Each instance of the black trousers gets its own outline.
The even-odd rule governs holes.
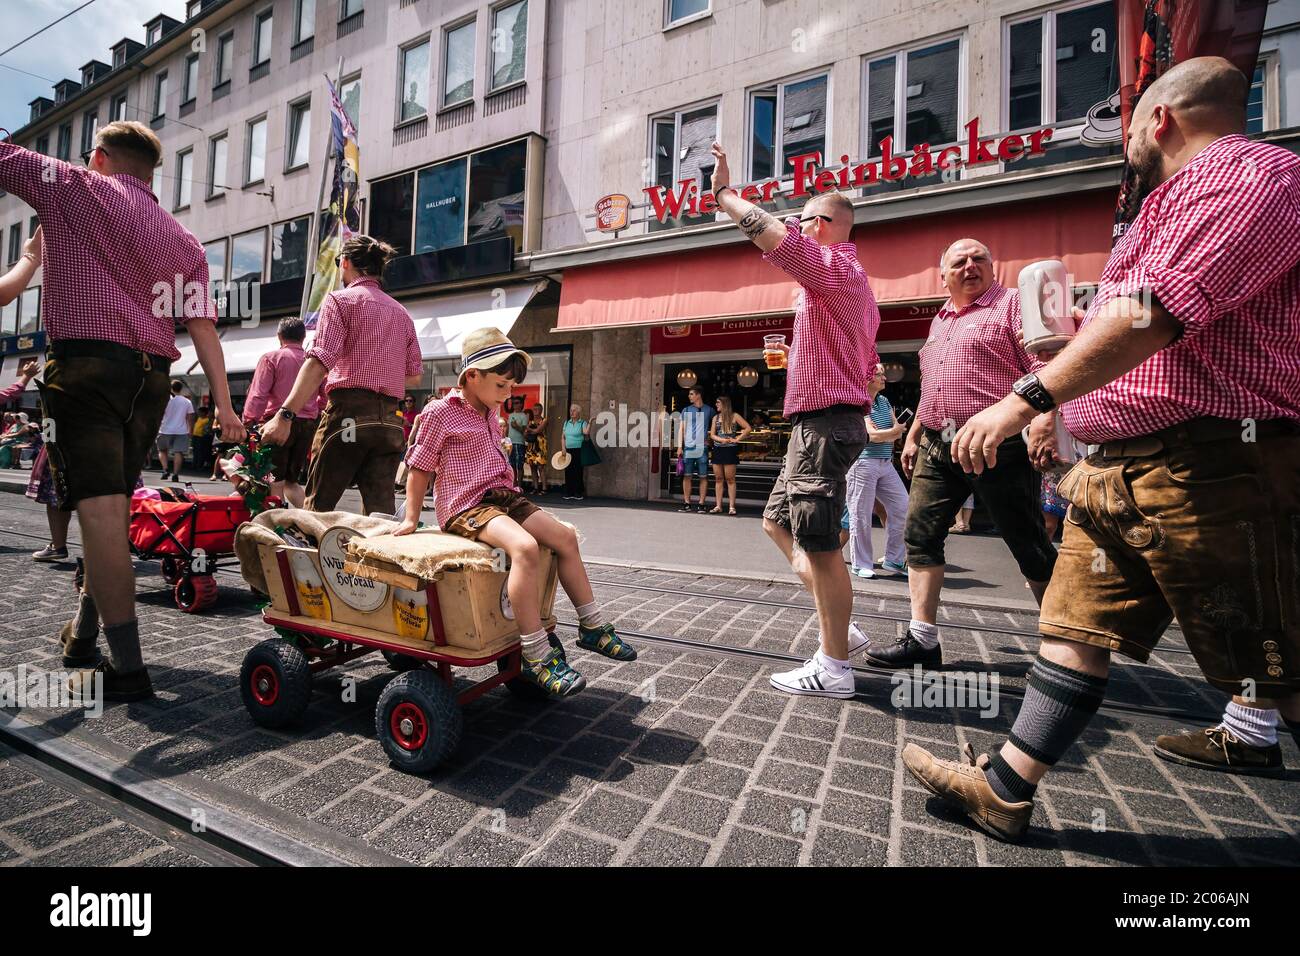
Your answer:
[[[585,490],[584,467],[581,462],[581,449],[567,449],[570,455],[571,460],[565,471],[564,497],[585,497]]]

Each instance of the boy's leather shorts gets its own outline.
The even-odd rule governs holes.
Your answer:
[[[1300,450],[1300,427],[1282,420],[1257,422],[1252,435],[1243,422],[1204,418],[1186,422],[1149,436],[1108,443],[1061,478],[1058,492],[1069,501],[1061,550],[1040,614],[1041,634],[1106,648],[1145,662],[1173,617],[1177,619],[1198,664],[1212,685],[1233,693],[1253,692],[1260,698],[1289,695],[1300,689]]]
[[[862,408],[841,405],[810,413],[798,413],[791,416],[793,426],[783,466],[764,511],[764,518],[789,529],[797,546],[806,553],[840,551],[841,517],[845,506],[848,469],[866,446],[868,439]]]
[[[56,348],[60,343],[53,343],[39,385],[47,441],[46,448],[60,510],[71,511],[81,500],[108,495],[131,495],[146,457],[152,451],[169,396],[169,360],[132,351],[121,345],[122,356],[84,354],[75,346]],[[111,347],[112,343],[88,343],[88,352],[100,346]]]
[[[522,525],[526,520],[541,509],[520,493],[508,488],[498,488],[489,491],[479,504],[464,510],[450,519],[443,531],[476,541],[490,521],[499,516],[506,516]]]

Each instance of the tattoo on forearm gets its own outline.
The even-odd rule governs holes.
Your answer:
[[[738,223],[740,229],[746,237],[752,240],[771,226],[776,225],[776,221],[774,217],[762,209],[755,207],[748,212]]]

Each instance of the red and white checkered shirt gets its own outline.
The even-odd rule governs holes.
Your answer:
[[[245,422],[261,423],[271,416],[282,406],[292,390],[299,372],[307,357],[300,343],[291,343],[282,347],[263,354],[258,361],[244,405],[243,418]],[[297,418],[312,419],[318,417],[324,382],[322,389],[297,412]]]
[[[489,491],[502,488],[518,491],[511,464],[502,447],[499,406],[493,406],[483,413],[476,410],[467,402],[459,389],[454,389],[443,398],[430,402],[420,414],[415,437],[404,458],[409,467],[435,474],[435,511],[439,526],[445,529],[454,517],[467,509],[478,505]]]
[[[1112,251],[1084,325],[1109,301],[1147,288],[1183,328],[1181,336],[1131,371],[1092,392],[1062,406],[1063,420],[1073,436],[1092,443],[1144,435],[1196,417],[1300,420],[1300,190],[1300,157],[1282,148],[1231,135],[1216,139],[1144,200],[1139,215]]]
[[[783,412],[786,417],[839,404],[867,407],[871,403],[868,387],[877,360],[875,343],[881,317],[865,271],[858,261],[855,243],[847,242],[824,246],[801,233],[798,215],[785,219],[787,233],[779,247],[762,255],[765,260],[780,267],[801,285],[802,291],[797,305],[788,366]]]
[[[89,339],[111,342],[177,360],[174,316],[187,323],[197,317],[215,321],[215,307],[208,293],[208,265],[202,248],[193,235],[162,209],[146,183],[127,174],[104,175],[0,141],[0,188],[15,194],[35,210],[43,227],[42,319],[50,340]]]
[[[306,355],[317,359],[330,370],[325,385],[326,395],[337,388],[361,388],[401,399],[405,393],[405,378],[422,372],[420,351],[413,322],[407,310],[382,290],[376,278],[367,276],[355,280],[344,289],[328,293],[322,305],[317,332]]]
[[[919,354],[922,378],[918,418],[923,426],[936,430],[961,427],[969,418],[1006,397],[1016,379],[1043,365],[1028,355],[1015,337],[1021,326],[1019,293],[994,282],[980,297],[964,308],[957,309],[950,298],[934,317],[927,339]]]

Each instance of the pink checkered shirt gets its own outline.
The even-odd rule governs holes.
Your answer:
[[[1042,363],[1030,358],[1015,337],[1021,326],[1019,294],[995,281],[980,297],[964,308],[957,309],[950,298],[933,319],[928,337],[919,354],[922,378],[918,418],[924,427],[942,431],[949,423],[958,429],[971,417],[1009,394],[1013,383],[1027,372],[1041,367]]]
[[[1112,251],[1084,325],[1107,302],[1145,288],[1183,325],[1182,336],[1131,371],[1062,407],[1063,420],[1072,435],[1091,443],[1144,435],[1196,417],[1300,420],[1300,184],[1300,157],[1282,148],[1231,135],[1215,140],[1145,199],[1137,218]]]
[[[300,343],[292,343],[266,353],[259,358],[244,406],[243,417],[246,422],[261,423],[271,416],[282,406],[292,390],[301,366],[305,363],[307,356]],[[318,417],[321,394],[318,390],[318,395],[309,400],[297,413],[297,418],[312,419]]]
[[[344,289],[328,293],[322,306],[316,336],[306,355],[317,359],[330,370],[325,385],[326,395],[337,388],[361,388],[400,399],[405,395],[405,377],[419,375],[422,370],[420,351],[412,319],[406,309],[381,290],[377,279],[368,276],[357,279]]]
[[[790,352],[783,412],[786,417],[839,404],[866,407],[871,403],[868,386],[877,359],[875,342],[881,316],[865,272],[858,260],[855,243],[846,242],[823,246],[800,232],[799,216],[790,216],[784,221],[788,232],[779,246],[762,257],[781,268],[801,285],[802,293],[797,306]]]
[[[90,339],[111,342],[177,360],[173,314],[184,323],[196,318],[215,320],[215,309],[208,292],[208,265],[202,248],[193,235],[162,209],[146,183],[126,174],[106,176],[0,141],[0,188],[17,195],[37,212],[43,227],[42,319],[50,339]],[[165,298],[154,291],[157,284],[170,290]]]
[[[447,396],[429,403],[420,414],[415,437],[405,456],[408,467],[435,473],[435,511],[439,526],[445,529],[454,517],[467,509],[478,505],[489,491],[502,488],[518,491],[510,463],[502,447],[499,406],[493,406],[484,413],[477,412],[465,399],[460,389],[453,389]]]

